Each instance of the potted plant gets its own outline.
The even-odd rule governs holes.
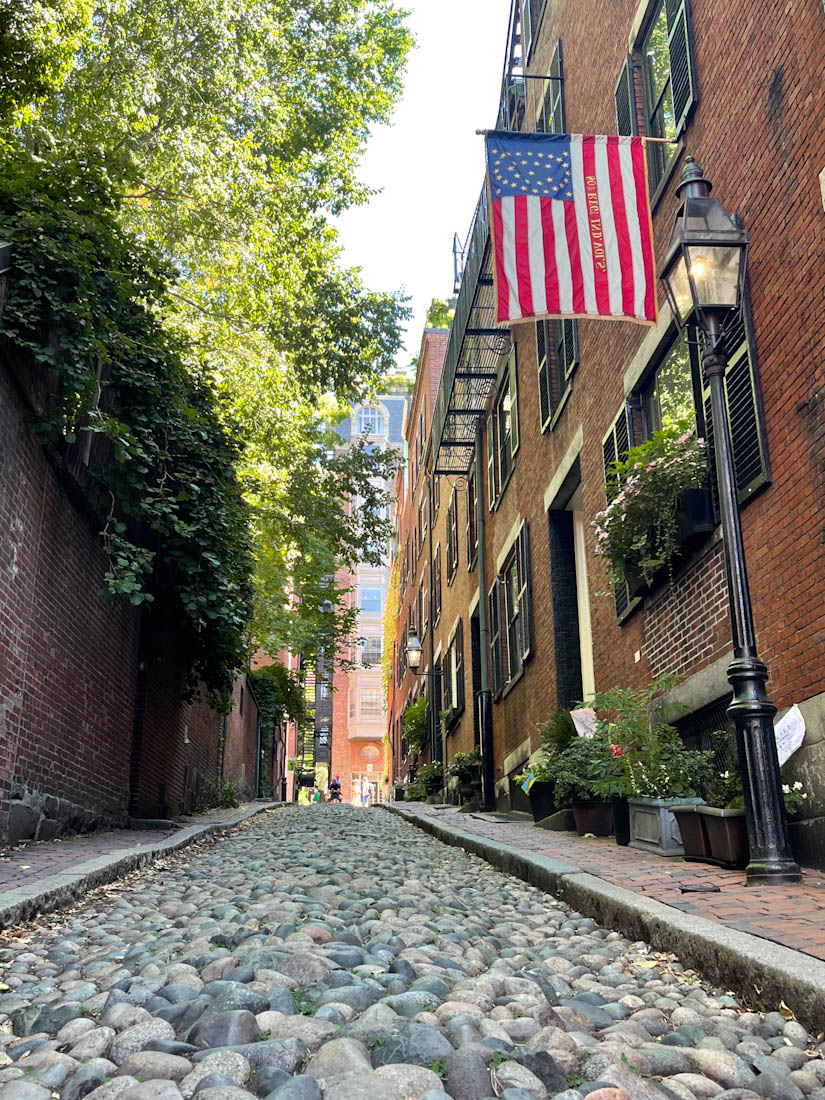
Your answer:
[[[469,753],[457,752],[447,767],[447,774],[458,780],[461,796],[464,801],[471,801],[481,785],[481,757],[480,748],[476,747]]]
[[[432,796],[442,790],[444,781],[443,770],[441,763],[433,762],[424,765],[419,769],[417,779],[423,783],[427,794]]]
[[[707,485],[708,472],[705,440],[696,437],[695,427],[685,420],[656,432],[646,441],[630,449],[625,459],[612,465],[607,482],[608,505],[593,521],[597,552],[605,559],[612,584],[629,584],[633,596],[650,588],[664,569],[671,571],[674,557],[692,534],[712,532],[714,525],[711,495]]]
[[[599,836],[610,836],[613,826],[611,796],[615,787],[621,783],[621,770],[608,742],[598,734],[592,738],[577,737],[558,756],[553,765],[556,804],[560,807],[572,807],[577,831],[580,836],[589,833]]]
[[[621,778],[617,779],[614,771],[608,769],[604,781],[597,781],[597,790],[616,797],[627,796],[630,846],[666,855],[682,855],[683,851],[678,824],[672,812],[673,805],[702,801],[697,794],[711,774],[713,753],[686,749],[675,727],[658,719],[654,700],[675,685],[676,677],[665,676],[642,689],[616,687],[596,694],[590,702],[597,714],[596,733],[605,739],[621,773]]]
[[[558,708],[547,720],[538,727],[541,746],[541,751],[531,759],[523,772],[514,779],[528,795],[533,821],[538,822],[552,815],[557,809],[555,794],[555,764],[559,756],[578,735],[569,710],[565,708]]]

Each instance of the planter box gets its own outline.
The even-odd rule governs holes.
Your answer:
[[[612,813],[612,803],[594,800],[574,804],[572,808],[578,835],[582,836],[588,833],[598,836],[611,836],[613,826]]]
[[[722,809],[702,805],[697,812],[703,820],[708,839],[712,861],[723,867],[734,869],[746,867],[749,857],[749,847],[744,810]]]
[[[707,862],[711,860],[711,851],[706,829],[704,817],[700,814],[698,805],[691,804],[687,805],[681,804],[672,807],[672,812],[676,818],[684,849],[684,859],[688,861],[698,861]]]
[[[551,781],[536,780],[529,789],[528,796],[530,803],[530,807],[534,822],[540,821],[552,815],[556,809],[554,796],[555,784]]]
[[[629,798],[630,815],[631,847],[665,856],[682,856],[684,852],[678,824],[672,810],[674,805],[699,804],[702,799],[671,799]]]
[[[425,788],[430,795],[440,792],[443,786],[443,778],[439,775],[428,777],[425,781]]]
[[[715,529],[712,495],[709,488],[687,489],[680,495],[677,508],[676,519],[678,528],[677,543],[679,548],[674,556],[675,561],[692,549]],[[631,598],[649,594],[669,573],[668,564],[664,566],[656,572],[648,585],[641,576],[628,577],[628,587]]]

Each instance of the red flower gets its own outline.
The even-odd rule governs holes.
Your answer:
[[[620,756],[624,754],[624,749],[621,745],[615,744],[610,745],[611,751],[614,756]]]

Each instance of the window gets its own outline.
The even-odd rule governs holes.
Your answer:
[[[360,609],[365,612],[382,612],[383,596],[382,589],[378,587],[362,587],[360,590]]]
[[[355,691],[350,688],[349,697],[349,718],[352,719],[355,717],[356,705]]]
[[[434,625],[437,625],[440,618],[442,598],[442,577],[441,554],[441,545],[437,544],[434,551],[433,574],[433,605]]]
[[[381,660],[383,648],[382,638],[377,636],[369,636],[362,639],[360,644],[361,654],[360,652],[361,663],[365,665],[374,664]]]
[[[547,0],[521,0],[521,37],[525,63],[530,57],[533,43],[536,39],[541,17]]]
[[[375,435],[380,436],[384,435],[384,421],[380,409],[372,407],[365,407],[358,413],[358,430],[359,434]]]
[[[535,132],[546,133],[565,133],[561,39],[556,44],[547,75],[553,79],[542,82],[544,86],[541,102],[538,106],[534,126]]]
[[[688,0],[658,0],[640,44],[640,60],[643,120],[645,136],[675,139],[683,131],[692,108],[697,99],[691,44]],[[620,74],[615,93],[617,124],[619,134],[637,133],[636,93],[633,58],[628,57]],[[651,142],[646,148],[651,192],[655,191],[678,152],[675,146]]]
[[[432,500],[433,518],[434,522],[440,508],[440,479],[439,475],[435,474],[432,479]]]
[[[476,522],[476,513],[477,503],[475,470],[473,469],[468,476],[467,489],[467,517],[466,532],[468,572],[473,569],[477,560],[478,544],[478,538]]]
[[[424,545],[428,528],[427,509],[427,505],[426,496],[423,496],[418,510],[418,552],[420,552]]]
[[[360,715],[363,717],[380,717],[382,713],[383,707],[382,694],[380,689],[362,688],[360,691]]]
[[[541,320],[536,322],[536,334],[540,423],[541,430],[545,431],[551,423],[556,412],[561,408],[570,386],[571,379],[579,360],[578,323],[575,319]]]
[[[495,695],[500,695],[508,685],[519,677],[532,649],[532,633],[530,612],[531,600],[529,565],[529,544],[528,527],[526,521],[521,524],[516,540],[490,590],[488,597],[489,606],[491,687]]]
[[[453,712],[454,718],[464,709],[465,700],[464,685],[463,626],[463,621],[459,619],[452,637],[449,643],[442,667],[444,690],[444,708]]]
[[[514,459],[519,443],[518,404],[516,356],[515,346],[513,346],[495,397],[493,408],[487,422],[488,464],[488,490],[490,511],[496,507],[512,473]]]
[[[453,487],[448,507],[447,518],[447,582],[450,586],[455,578],[458,561],[458,537],[457,514],[457,493]]]
[[[420,628],[420,633],[419,635],[422,639],[426,633],[428,626],[428,617],[429,611],[428,602],[428,590],[426,576],[424,576],[419,587],[418,598],[418,621]]]

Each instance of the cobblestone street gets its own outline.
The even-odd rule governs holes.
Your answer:
[[[97,891],[76,907],[9,930],[0,940],[0,1100],[109,1100],[117,1095],[125,1100],[250,1100],[256,1096],[284,1100],[432,1100],[446,1094],[460,1100],[545,1098],[608,1100],[746,1100],[750,1097],[825,1100],[825,1043],[779,1010],[757,1014],[726,992],[708,986],[670,954],[656,953],[570,910],[559,901],[382,811],[320,805],[265,813],[215,841],[204,841]]]

